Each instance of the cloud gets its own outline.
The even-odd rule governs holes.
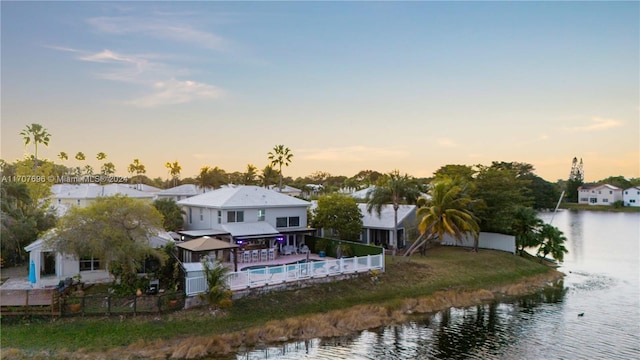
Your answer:
[[[198,46],[216,50],[224,50],[228,42],[218,35],[204,31],[198,30],[187,24],[182,24],[173,19],[169,19],[165,17],[158,19],[151,19],[126,16],[128,17],[99,17],[87,19],[87,23],[99,32],[120,35],[140,34],[160,39],[193,44]]]
[[[435,142],[438,146],[446,148],[452,148],[460,146],[452,140],[448,138],[438,138],[440,139],[436,139]]]
[[[570,131],[579,132],[586,132],[606,130],[612,128],[618,127],[623,125],[624,123],[621,121],[613,119],[608,119],[597,117],[593,117],[590,124],[585,126],[581,126],[575,127],[569,129]]]
[[[215,86],[210,85],[193,81],[181,81],[173,79],[168,81],[158,82],[154,85],[155,92],[149,95],[125,102],[138,107],[146,108],[155,107],[163,105],[187,103],[192,101],[206,99],[217,99],[223,95],[223,91]]]
[[[346,147],[338,147],[322,149],[304,149],[298,150],[302,153],[301,158],[311,160],[328,161],[351,162],[359,162],[369,160],[372,158],[376,158],[380,159],[385,158],[396,158],[400,156],[405,156],[406,152],[398,150],[385,148],[375,148],[363,146],[350,146]]]

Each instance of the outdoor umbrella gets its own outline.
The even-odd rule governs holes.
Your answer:
[[[36,268],[35,264],[33,260],[31,260],[29,271],[29,282],[33,284],[37,283],[36,282]]]

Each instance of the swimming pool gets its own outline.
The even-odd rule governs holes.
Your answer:
[[[303,265],[307,263],[313,264],[314,270],[324,266],[324,261],[316,260],[301,260],[296,262],[287,264],[270,266],[263,265],[251,266],[241,269],[241,271],[248,271],[254,274],[274,274],[281,273],[286,270],[288,272],[300,270],[305,270],[309,267]]]

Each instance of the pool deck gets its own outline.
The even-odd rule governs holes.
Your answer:
[[[277,266],[295,263],[299,261],[307,259],[307,254],[294,254],[290,255],[282,255],[277,258],[273,260],[267,261],[261,261],[246,263],[238,263],[238,271],[243,271],[241,270],[248,267],[261,266]],[[308,257],[309,260],[335,260],[334,258],[328,257],[320,257],[318,254],[310,253]],[[229,263],[228,262],[228,266],[233,267],[233,264]]]

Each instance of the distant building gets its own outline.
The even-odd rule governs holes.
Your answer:
[[[640,186],[635,186],[624,190],[623,195],[623,200],[624,206],[640,207]]]
[[[623,201],[623,190],[613,185],[605,184],[586,184],[578,188],[578,204],[601,205],[611,205],[617,201]]]

